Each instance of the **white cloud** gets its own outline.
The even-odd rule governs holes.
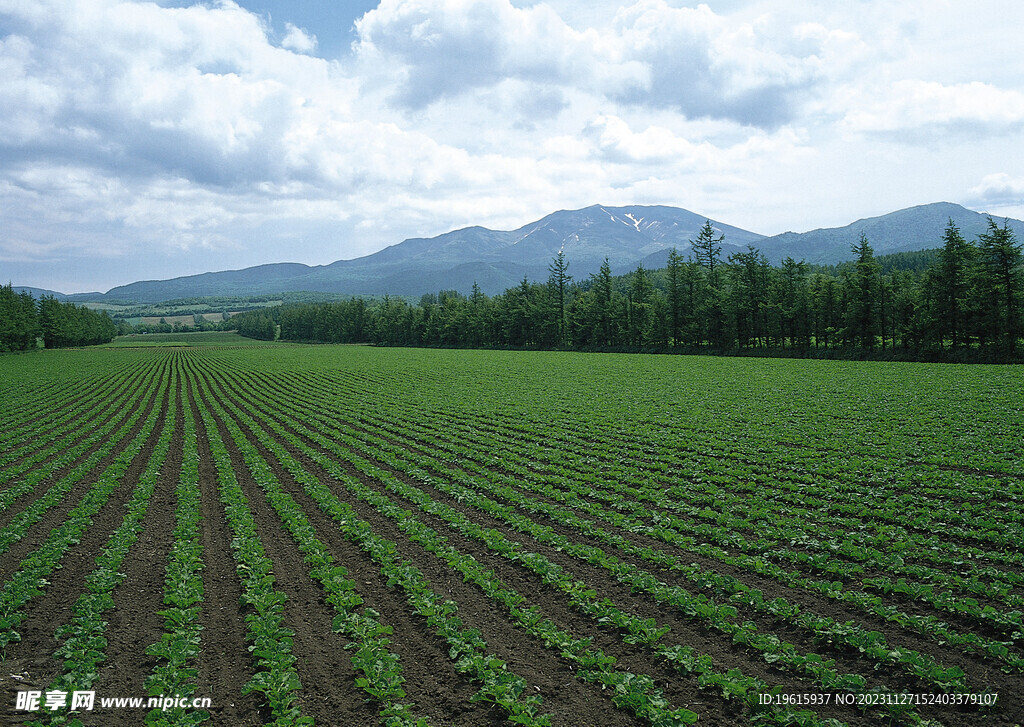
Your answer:
[[[312,53],[317,49],[318,42],[316,36],[309,34],[301,28],[289,23],[285,23],[286,34],[281,43],[282,47],[301,53],[307,54]]]
[[[671,162],[675,164],[693,166],[709,162],[718,150],[708,142],[696,144],[675,134],[667,128],[652,125],[640,132],[634,132],[625,121],[618,117],[601,115],[586,128],[587,135],[592,138],[600,152],[608,160],[621,163],[640,162]]]
[[[676,0],[576,3],[569,0],[384,0],[357,22],[351,53],[332,61],[315,55],[336,40],[324,28],[282,17],[284,32],[229,0],[177,8],[140,0],[0,0],[0,260],[69,260],[78,271],[105,255],[104,282],[123,283],[116,275],[152,277],[185,272],[174,265],[236,267],[288,258],[316,264],[367,253],[408,236],[428,235],[471,224],[513,228],[558,208],[638,202],[675,204],[763,232],[847,222],[905,200],[915,203],[969,196],[980,203],[1018,205],[1024,170],[1009,151],[1019,147],[1024,101],[1014,39],[1024,24],[990,0],[971,3],[987,36],[976,36],[956,3],[863,1],[853,4],[771,0],[718,0],[701,6]],[[142,248],[164,256],[161,269],[127,266],[109,274],[111,260],[127,260]]]
[[[676,108],[688,116],[727,119],[754,126],[776,126],[793,118],[802,96],[811,90],[821,75],[823,46],[850,43],[849,37],[803,26],[784,30],[769,23],[736,23],[702,5],[697,8],[674,8],[662,0],[642,0],[618,12],[604,28],[573,29],[545,3],[517,9],[507,0],[387,0],[357,22],[357,52],[367,67],[388,69],[389,81],[396,86],[395,101],[416,110],[436,101],[487,88],[510,78],[542,84],[581,88],[610,100],[656,108]]]
[[[629,69],[623,70],[601,58],[602,38],[597,31],[576,32],[545,4],[515,9],[508,0],[385,0],[355,23],[359,38],[356,48],[365,65],[389,70],[396,85],[396,101],[415,109],[442,98],[456,96],[512,78],[551,84],[572,84],[591,79],[611,80],[617,73],[627,77],[617,82],[631,82]]]
[[[939,82],[914,79],[898,80],[885,88],[865,89],[853,99],[844,121],[846,127],[854,132],[884,133],[901,132],[918,133],[923,130],[946,131],[972,130],[978,132],[1002,134],[1019,130],[1024,124],[1024,92],[999,88],[989,83],[975,82],[947,85]]]
[[[708,117],[733,120],[751,126],[774,127],[793,119],[803,98],[811,92],[820,75],[821,60],[816,54],[820,46],[812,36],[804,33],[797,38],[802,43],[794,45],[794,31],[781,32],[763,20],[758,23],[740,23],[716,14],[707,6],[675,8],[660,0],[642,0],[617,14],[616,28],[629,57],[643,64],[648,73],[647,84],[637,92],[625,95],[626,100],[658,106],[674,106],[690,117]]]
[[[980,183],[973,187],[969,191],[968,203],[983,209],[992,208],[1017,207],[1024,207],[1024,175],[1014,176],[1004,172],[1000,172],[984,176]]]

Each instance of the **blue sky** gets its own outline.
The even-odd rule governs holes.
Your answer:
[[[367,254],[411,236],[427,236],[474,224],[510,230],[553,211],[596,204],[670,204],[764,234],[837,225],[917,204],[947,200],[999,216],[1024,217],[1024,63],[1018,50],[1024,31],[1024,10],[1008,0],[861,0],[844,4],[808,0],[631,0],[384,0],[380,3],[186,0],[0,0],[0,281],[70,292],[105,289],[128,282],[285,261],[321,264]]]
[[[274,35],[281,40],[288,35],[288,25],[303,29],[317,38],[317,54],[327,58],[339,58],[348,54],[352,42],[357,38],[354,28],[355,21],[376,7],[378,3],[367,0],[359,2],[344,0],[251,0],[237,3],[242,7],[267,19]],[[175,2],[175,6],[189,6],[192,2]]]

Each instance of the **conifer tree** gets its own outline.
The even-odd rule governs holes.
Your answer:
[[[850,302],[848,312],[850,329],[848,339],[857,341],[861,347],[870,350],[874,348],[878,325],[878,300],[881,282],[880,277],[880,266],[874,257],[874,251],[863,232],[857,243],[852,246],[852,251],[855,256],[854,268],[848,279]]]
[[[970,271],[976,249],[964,239],[953,220],[949,219],[943,238],[943,246],[939,253],[939,260],[933,280],[935,287],[935,327],[938,334],[939,345],[943,345],[946,338],[950,339],[952,347],[957,348],[965,342],[966,320],[970,281]]]
[[[564,251],[560,249],[548,268],[550,274],[549,283],[555,295],[558,317],[557,333],[558,337],[558,345],[563,346],[568,343],[566,316],[566,303],[567,287],[572,278],[568,273],[568,264],[565,258]]]
[[[981,312],[982,335],[986,340],[996,343],[1006,354],[1014,355],[1022,332],[1021,309],[1022,288],[1021,267],[1022,253],[1013,231],[1005,221],[1002,228],[988,217],[988,229],[978,237],[978,251],[975,277],[976,285],[977,306]]]

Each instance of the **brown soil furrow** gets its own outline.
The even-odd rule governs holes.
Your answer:
[[[704,631],[684,617],[666,612],[665,607],[642,594],[634,594],[605,570],[591,565],[535,541],[529,541],[528,549],[542,554],[568,570],[603,594],[608,594],[626,610],[645,617],[655,618],[666,625],[670,625],[675,633],[700,632],[702,637],[691,645],[706,653],[711,653],[717,664],[730,667],[735,666],[745,671],[756,663],[755,674],[761,670],[759,654],[745,654],[720,645],[709,649]],[[760,614],[745,612],[742,617],[755,622],[760,629],[775,633],[807,653],[822,653],[836,660],[836,671],[869,675],[869,685],[884,683],[897,691],[928,692],[936,689],[895,668],[878,665],[845,648],[833,648],[828,644],[817,643],[803,630],[788,624],[779,624]],[[422,489],[433,498],[454,508],[485,527],[494,527],[512,540],[524,538],[502,522],[474,509],[457,502],[446,493],[410,480],[400,473],[392,471],[393,475]],[[535,521],[552,527],[575,541],[601,547],[601,543],[593,542],[571,529],[534,516]],[[798,691],[819,691],[816,686],[798,679],[798,684],[804,684]],[[616,552],[624,560],[649,569],[647,564]],[[998,680],[1002,672],[988,666],[985,674]],[[964,709],[964,715],[969,721],[977,716],[975,712]],[[978,690],[985,689],[988,683],[979,677]],[[932,716],[939,718],[936,710],[922,709],[922,713],[935,712]],[[729,638],[722,636],[718,642],[728,644]],[[776,675],[771,681],[779,681],[781,674],[773,670]],[[389,469],[378,461],[383,470]],[[785,679],[794,679],[790,673]]]
[[[19,628],[21,639],[7,646],[5,656],[5,666],[10,673],[27,673],[27,682],[43,689],[62,671],[62,661],[51,657],[59,644],[55,638],[56,629],[70,620],[72,606],[85,589],[85,577],[95,569],[95,557],[123,521],[126,503],[153,453],[164,419],[165,408],[162,404],[157,416],[156,425],[142,449],[132,461],[117,487],[96,515],[78,542],[65,552],[58,566],[48,577],[48,584],[42,594],[37,596],[26,606],[28,615]],[[151,401],[147,413],[156,403]]]
[[[179,379],[174,395],[177,400],[176,421],[172,440],[144,520],[144,528],[121,567],[126,579],[112,592],[116,607],[108,616],[106,660],[102,666],[95,691],[104,696],[133,696],[146,694],[145,681],[157,661],[145,653],[145,648],[159,640],[164,630],[163,618],[158,613],[163,607],[165,572],[174,537],[176,502],[175,491],[182,467],[183,441],[182,385]],[[129,711],[104,712],[103,726],[121,724],[127,726],[137,724],[142,713]]]
[[[325,471],[300,452],[289,452],[309,472],[332,487],[339,498],[351,504],[363,518],[371,524],[375,533],[396,542],[401,554],[419,567],[436,592],[449,594],[459,605],[459,615],[468,627],[479,629],[491,652],[506,661],[511,669],[525,678],[544,699],[543,711],[552,713],[559,725],[596,724],[611,726],[637,724],[635,718],[613,707],[601,694],[600,688],[574,679],[572,665],[549,651],[528,633],[512,625],[498,604],[463,582],[457,574],[406,537],[392,521],[353,497]],[[428,651],[419,666],[424,686],[437,683],[438,676],[452,671],[443,640],[426,631],[425,621],[409,613],[419,633],[418,639]],[[280,477],[283,485],[303,508],[321,538],[333,543],[345,542],[333,523],[292,479],[282,473]],[[436,717],[446,724],[455,717],[460,724],[478,725],[472,712],[476,705],[463,701],[460,705],[441,705]],[[364,580],[353,575],[361,589],[379,583],[380,573],[371,562],[365,572],[374,574]],[[409,611],[401,600],[396,611],[382,614],[383,619],[392,624],[399,611]],[[409,661],[396,638],[395,649],[402,657],[403,668],[409,669]],[[378,599],[364,593],[367,603],[378,610]],[[468,684],[465,693],[470,696],[479,688]],[[347,569],[358,560],[343,560]],[[486,712],[488,724],[497,717]],[[355,556],[365,561],[367,556]]]
[[[401,557],[415,564],[423,573],[434,591],[448,595],[459,604],[459,616],[467,627],[479,629],[490,652],[507,662],[509,669],[523,677],[544,700],[542,711],[553,714],[555,725],[598,724],[604,726],[640,724],[630,715],[613,707],[597,686],[575,680],[573,665],[550,651],[530,634],[512,624],[503,608],[473,587],[463,582],[460,575],[418,545],[409,541],[392,520],[382,515],[370,506],[356,499],[327,473],[318,471],[315,464],[302,458],[300,453],[292,453],[306,468],[331,487],[339,498],[348,501],[362,519],[370,523],[375,533],[396,543]],[[436,658],[429,663],[429,668],[437,670],[442,664]],[[442,641],[439,651],[440,658],[446,660]],[[309,502],[308,507],[315,507],[315,503]]]
[[[298,548],[288,535],[278,517],[249,473],[248,467],[223,422],[208,404],[204,404],[213,415],[232,463],[232,468],[252,511],[264,550],[274,565],[275,588],[288,596],[284,606],[286,626],[294,631],[292,653],[296,659],[295,666],[302,688],[298,694],[298,702],[303,714],[314,718],[318,724],[331,724],[339,720],[346,723],[369,724],[377,720],[376,713],[354,682],[356,674],[345,646],[348,640],[332,630],[333,609],[325,600],[323,591],[308,575],[308,569]]]
[[[635,594],[606,571],[536,542],[516,532],[500,521],[459,503],[445,493],[418,483],[419,488],[435,500],[457,510],[484,527],[495,529],[511,541],[522,544],[524,552],[537,553],[558,564],[575,580],[581,580],[597,591],[599,598],[611,598],[622,610],[639,617],[655,619],[660,625],[672,628],[662,643],[686,645],[711,656],[717,669],[736,668],[773,686],[781,686],[786,693],[804,693],[818,690],[813,683],[791,673],[770,666],[760,658],[731,643],[731,639],[711,631],[658,603],[646,601],[644,596]],[[528,593],[549,613],[573,624],[573,630],[583,636],[592,636],[606,652],[624,661],[623,667],[647,672],[680,690],[682,681],[691,681],[675,672],[655,655],[622,641],[623,634],[615,629],[595,626],[589,618],[572,610],[563,594],[543,584],[539,576],[527,569],[487,550],[484,545],[464,538],[443,520],[418,511],[417,517],[443,534],[454,545],[494,569],[505,582],[519,585],[521,592]],[[717,709],[710,714],[728,715],[735,706],[721,703],[714,694],[696,693],[691,683],[687,700],[679,703],[686,705],[700,701]],[[841,710],[836,713],[822,715],[838,717],[852,724],[858,724],[859,716],[855,710]],[[416,511],[416,505],[394,494],[388,494],[392,499]],[[363,480],[377,489],[384,490],[380,483]]]
[[[204,565],[202,572],[204,595],[199,619],[201,627],[201,654],[199,658],[196,696],[211,698],[210,712],[213,724],[243,727],[258,727],[270,721],[270,712],[254,692],[243,696],[242,689],[255,673],[245,635],[244,610],[241,603],[241,586],[231,555],[232,536],[219,495],[218,478],[205,429],[198,410],[190,381],[188,396],[188,413],[196,422],[199,459],[199,484],[201,495],[201,537]]]
[[[80,499],[96,480],[94,476],[88,475],[72,487],[71,491],[57,504],[46,512],[40,520],[30,527],[21,540],[11,546],[7,552],[0,555],[0,573],[19,561],[45,540],[51,529],[62,522],[67,512],[74,508]],[[58,484],[64,477],[108,442],[115,429],[103,440],[94,444],[71,462],[55,470],[39,483],[33,491],[17,498],[13,504],[3,512],[3,520],[0,529],[6,528],[17,516],[28,508],[37,500],[45,496],[49,488]],[[101,458],[93,468],[94,473],[102,473],[139,434],[157,401],[158,384],[155,379],[151,384],[152,391],[146,394],[119,418],[119,423],[123,423],[141,408],[142,414],[130,430],[107,455]]]

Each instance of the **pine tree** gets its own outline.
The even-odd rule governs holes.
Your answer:
[[[568,342],[566,319],[566,301],[567,287],[572,278],[568,274],[568,266],[564,252],[561,248],[548,268],[550,274],[549,283],[555,295],[558,318],[557,332],[558,338],[558,345],[565,346]]]
[[[966,321],[970,280],[970,271],[976,249],[964,239],[953,220],[949,219],[943,238],[943,247],[939,253],[939,259],[933,280],[935,287],[935,318],[934,323],[940,346],[944,344],[946,337],[950,339],[952,347],[956,348],[965,343]]]
[[[691,243],[696,260],[707,272],[710,279],[715,273],[716,265],[720,263],[721,245],[724,239],[724,233],[716,238],[711,221],[707,220],[701,229],[696,240],[692,240]]]
[[[978,236],[978,252],[975,278],[976,284],[977,305],[981,310],[982,335],[985,339],[996,342],[1003,351],[1011,356],[1015,354],[1022,330],[1021,311],[1022,286],[1021,271],[1022,252],[1013,232],[1005,221],[1001,228],[989,217],[987,231]]]
[[[601,264],[598,274],[592,276],[593,303],[595,307],[594,316],[598,330],[598,337],[602,346],[610,346],[614,344],[613,327],[613,290],[612,277],[608,258],[606,257]]]
[[[754,247],[749,246],[747,251],[730,255],[728,259],[732,264],[729,269],[729,294],[727,305],[733,319],[737,343],[742,348],[750,345],[759,346],[766,333],[765,308],[768,303],[769,283],[771,268],[765,256]]]
[[[651,323],[652,289],[649,275],[641,263],[634,273],[632,284],[630,288],[630,313],[629,326],[631,343],[635,346],[642,346],[648,343],[648,334]]]
[[[858,241],[852,248],[855,259],[853,271],[848,280],[850,297],[849,314],[849,339],[858,341],[861,347],[870,350],[874,348],[878,327],[878,309],[880,290],[880,266],[874,257],[874,251],[863,232]]]
[[[683,283],[683,260],[674,246],[670,251],[667,263],[667,281],[668,285],[667,294],[668,313],[669,319],[668,334],[670,345],[674,347],[680,344],[682,336],[684,294]]]
[[[706,323],[706,338],[712,347],[719,348],[724,347],[724,319],[721,296],[720,265],[721,244],[724,239],[724,234],[716,237],[710,220],[707,220],[699,233],[698,238],[691,243],[698,265],[705,271],[706,288],[701,312]]]

